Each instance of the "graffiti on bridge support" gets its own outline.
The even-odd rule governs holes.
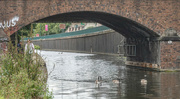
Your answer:
[[[0,23],[0,28],[3,28],[5,33],[8,35],[10,35],[17,31],[18,30],[18,26],[16,25],[19,20],[19,16],[14,16],[13,18],[7,21],[8,20],[5,20],[1,22]]]
[[[16,16],[14,17],[8,21],[5,21],[5,20],[2,22],[0,22],[0,28],[4,28],[3,29],[7,27],[7,28],[12,27],[14,27],[19,20],[19,18],[20,17]]]

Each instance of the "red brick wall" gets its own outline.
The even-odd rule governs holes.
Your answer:
[[[1,0],[0,3],[0,22],[1,22],[5,20],[9,20],[15,16],[19,16],[19,20],[15,28],[7,29],[4,31],[11,31],[11,33],[13,33],[22,27],[30,23],[46,17],[58,14],[77,11],[97,11],[109,13],[119,15],[135,21],[145,26],[161,35],[163,34],[165,30],[171,27],[175,29],[179,34],[180,32],[179,24],[180,22],[179,16],[180,12],[180,1],[178,0],[126,0]]]
[[[176,59],[177,61],[177,57],[180,56],[180,42],[173,41],[172,44],[168,44],[168,43],[167,41],[163,41],[160,43],[161,49],[161,55],[160,53],[161,61],[161,68],[164,69],[180,69],[180,63],[178,66]]]
[[[18,16],[20,18],[15,26],[10,28],[4,29],[4,30],[8,35],[11,31],[11,34],[28,24],[38,20],[44,18],[54,15],[70,12],[81,11],[95,11],[104,12],[121,16],[130,19],[147,27],[160,35],[163,35],[166,29],[170,28],[170,27],[176,30],[179,35],[180,35],[180,17],[179,19],[180,13],[180,1],[178,0],[1,0],[0,3],[0,22],[8,21],[14,17],[14,16]],[[172,45],[168,45],[167,42],[161,42],[161,64],[162,68],[178,68],[180,67],[175,65],[176,56],[180,54],[178,51],[180,43],[180,42],[173,43]],[[166,62],[169,61],[172,60],[172,62]]]

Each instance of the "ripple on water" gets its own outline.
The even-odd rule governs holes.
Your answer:
[[[146,98],[155,99],[159,98],[164,99],[169,99],[173,98],[176,99],[180,99],[180,88],[179,84],[180,80],[180,73],[167,73],[151,72],[140,70],[130,68],[125,66],[121,60],[115,56],[105,55],[86,54],[80,53],[69,53],[63,52],[63,54],[57,54],[60,52],[50,51],[41,51],[41,54],[45,60],[47,65],[48,72],[53,71],[48,77],[49,77],[47,82],[49,86],[49,90],[53,90],[53,94],[55,99],[112,99],[148,99]],[[103,80],[102,85],[96,85],[95,82],[98,76],[102,76]],[[146,78],[148,82],[146,86],[142,86],[139,80],[144,79],[144,75],[148,75]],[[118,78],[122,79],[120,84],[115,84],[111,81]],[[54,66],[55,63],[55,68]]]

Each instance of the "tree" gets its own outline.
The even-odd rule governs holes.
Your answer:
[[[55,34],[62,33],[63,30],[59,28],[59,25],[62,23],[37,23],[37,25],[34,31],[34,34],[46,35],[50,35]],[[66,25],[66,29],[63,31],[67,30],[67,28],[72,24],[70,23],[65,23]],[[48,25],[48,31],[45,31],[45,25]]]
[[[30,37],[31,28],[31,24],[30,24],[26,26],[21,28],[21,29],[17,31],[18,35],[22,35],[26,37]],[[33,24],[33,27],[36,27],[36,24]]]
[[[33,32],[32,36],[36,36],[36,34],[40,34],[40,36],[47,35],[49,35],[61,33],[63,32],[63,30],[59,28],[59,25],[63,23],[33,23],[32,22],[33,26]],[[31,28],[31,24],[28,25],[24,27],[19,30],[18,31],[18,35],[23,35],[25,37],[30,37]],[[68,30],[67,29],[71,24],[71,23],[64,23],[65,24],[66,24],[66,28],[64,31]],[[48,31],[45,31],[45,25],[48,25]]]

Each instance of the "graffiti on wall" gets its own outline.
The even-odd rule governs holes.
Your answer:
[[[19,18],[20,17],[16,16],[14,17],[8,21],[6,21],[0,22],[0,28],[4,28],[2,29],[12,27],[16,25],[16,24],[19,20]]]

